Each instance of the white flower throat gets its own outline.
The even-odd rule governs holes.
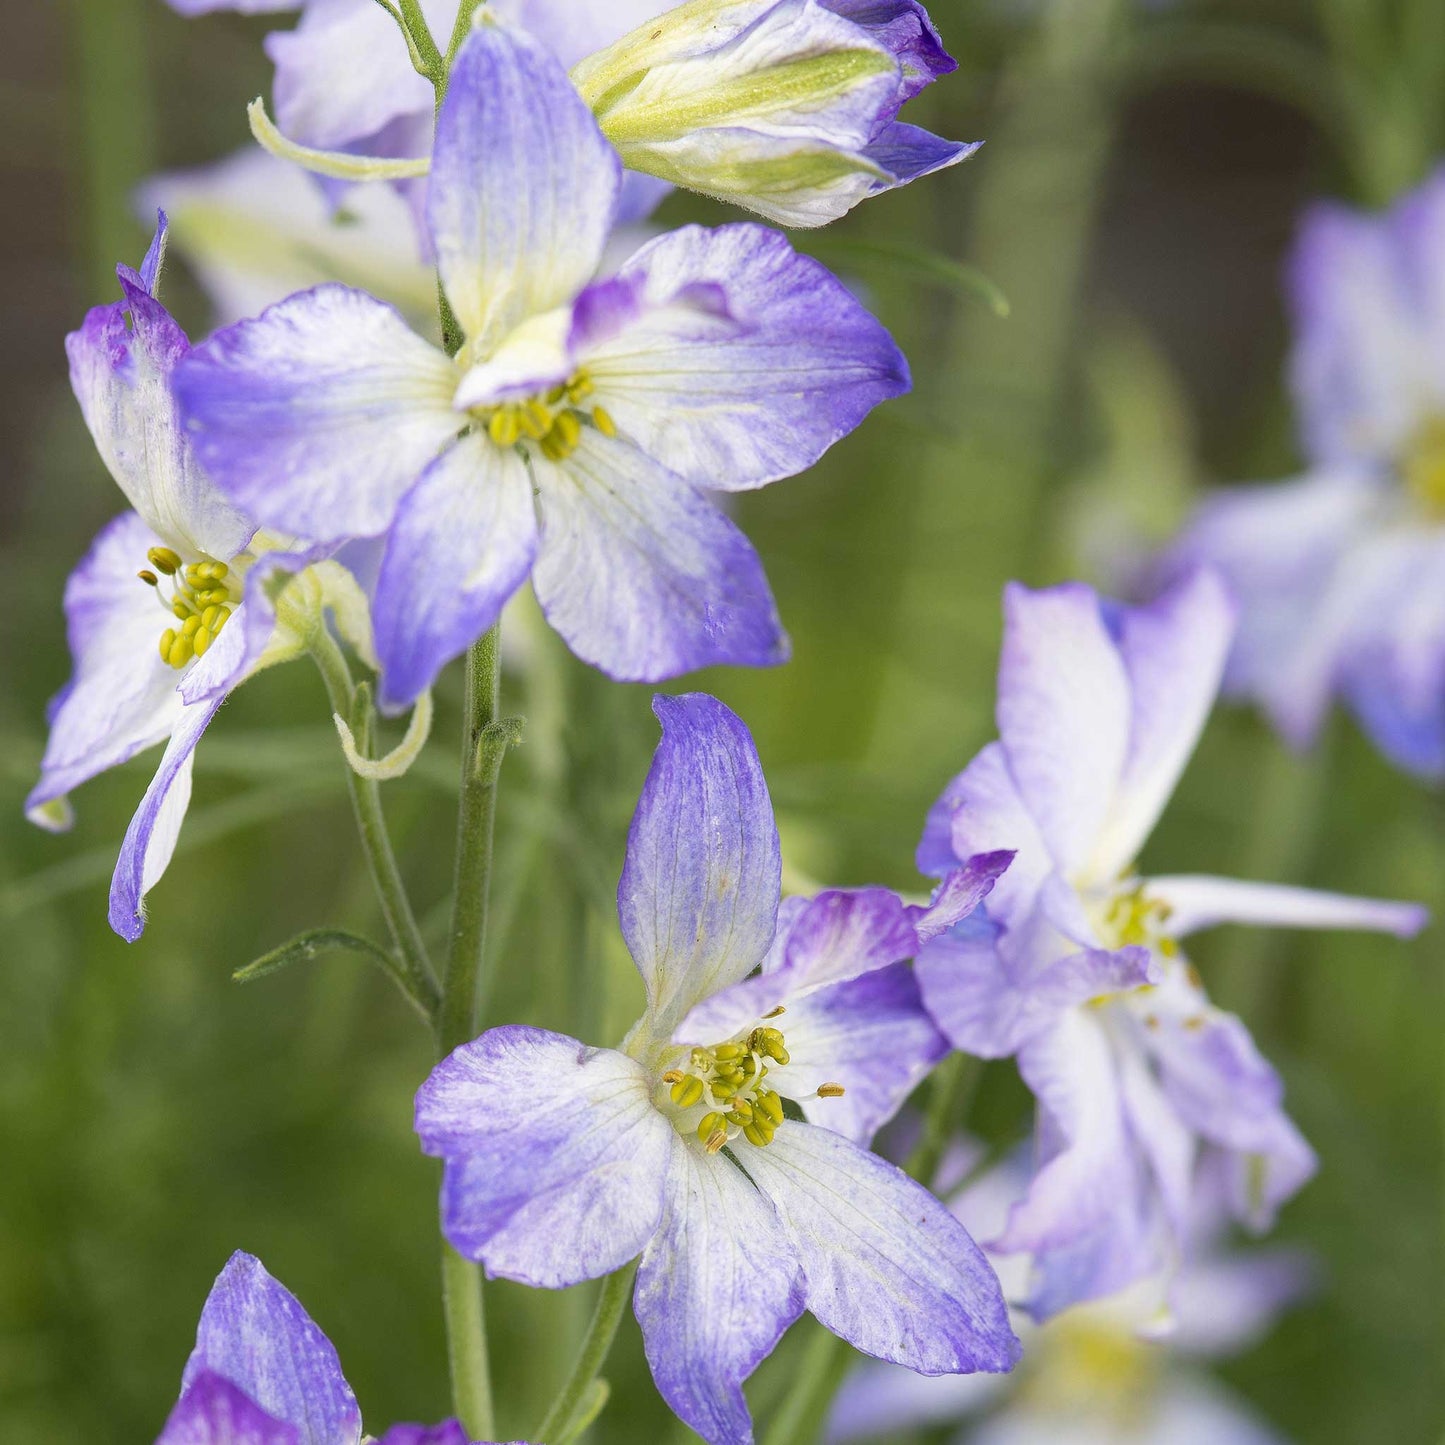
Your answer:
[[[690,1115],[701,1106],[705,1111],[693,1127],[710,1154],[741,1137],[758,1148],[770,1144],[784,1117],[782,1096],[765,1082],[771,1070],[791,1062],[783,1034],[777,1027],[759,1025],[717,1045],[691,1048],[686,1069],[673,1067],[661,1074],[662,1083],[668,1086],[671,1104]],[[825,1082],[811,1097],[834,1098],[844,1095],[843,1085]],[[782,1005],[767,1015],[768,1020],[784,1013]]]
[[[158,545],[147,552],[148,567],[138,573],[139,580],[156,591],[162,606],[175,618],[178,626],[165,628],[158,642],[162,661],[178,671],[205,654],[232,614],[241,594],[235,589],[236,575],[227,563],[208,559],[187,563],[173,549]],[[163,590],[161,576],[170,579],[170,597]]]
[[[584,367],[567,380],[543,393],[524,400],[474,408],[473,413],[484,426],[487,435],[496,446],[508,450],[524,439],[535,443],[547,459],[555,462],[562,461],[574,451],[581,438],[583,426],[590,425],[607,437],[616,437],[617,428],[610,414],[600,404],[585,405],[593,390],[593,385]]]

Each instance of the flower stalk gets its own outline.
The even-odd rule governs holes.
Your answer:
[[[629,1265],[603,1279],[592,1320],[571,1372],[534,1434],[538,1445],[570,1445],[588,1422],[584,1409],[616,1336],[631,1288],[635,1266]]]

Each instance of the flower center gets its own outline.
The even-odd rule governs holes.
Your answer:
[[[1094,920],[1103,945],[1111,950],[1129,946],[1145,946],[1168,958],[1176,957],[1179,952],[1178,942],[1165,930],[1172,910],[1162,900],[1146,898],[1142,884],[1136,884],[1133,888],[1111,894]]]
[[[1406,485],[1413,498],[1432,520],[1445,520],[1445,415],[1431,416],[1418,430],[1406,450],[1401,469]]]
[[[593,384],[583,368],[566,382],[555,386],[545,393],[525,400],[474,408],[473,413],[483,425],[492,442],[500,448],[508,449],[525,440],[536,444],[546,458],[555,462],[563,460],[574,451],[581,437],[583,426],[590,424],[605,436],[614,437],[617,433],[616,425],[608,412],[600,404],[584,405],[593,392]]]
[[[759,1148],[770,1144],[784,1117],[782,1097],[765,1083],[771,1068],[788,1065],[790,1058],[781,1030],[762,1024],[717,1045],[691,1048],[686,1068],[669,1068],[661,1077],[673,1105],[684,1111],[705,1110],[695,1124],[696,1134],[711,1154],[740,1137]],[[840,1084],[822,1084],[815,1097],[841,1097],[845,1091]],[[774,1019],[784,1011],[781,1006],[766,1017]]]
[[[161,606],[175,618],[179,626],[166,628],[159,639],[160,657],[171,668],[181,669],[206,652],[231,615],[240,596],[233,590],[231,569],[226,563],[209,559],[187,564],[168,547],[153,547],[146,553],[150,566],[136,574],[143,583],[156,590]],[[165,596],[161,576],[170,579],[170,597]]]

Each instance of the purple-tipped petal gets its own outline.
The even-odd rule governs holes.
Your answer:
[[[1157,969],[1149,949],[1133,947],[1113,952],[1092,949],[1069,954],[1044,967],[1023,971],[1013,962],[1009,950],[1001,950],[995,928],[982,924],[939,936],[925,945],[914,963],[925,1006],[951,1043],[962,1051],[984,1058],[1010,1057],[1035,1036],[1049,1029],[1066,1011],[1096,998],[1157,981]]]
[[[172,1411],[155,1445],[304,1445],[304,1438],[295,1426],[272,1416],[229,1380],[209,1371],[202,1371],[196,1376]]]
[[[806,1279],[807,1308],[828,1328],[864,1352],[927,1374],[1009,1370],[1020,1355],[996,1276],[966,1230],[933,1196],[893,1166],[829,1130],[785,1120],[771,1145],[746,1152],[746,1166],[761,1191],[771,1200],[795,1248]]]
[[[882,130],[859,154],[886,173],[888,180],[877,185],[878,190],[892,189],[966,160],[980,149],[982,142],[956,142],[947,140],[919,127],[895,121]]]
[[[974,855],[963,866],[949,871],[940,883],[928,905],[909,910],[922,942],[947,931],[974,914],[992,891],[997,881],[1009,867],[1015,856],[1011,850],[997,850],[992,852]]]
[[[997,720],[1009,772],[1056,865],[1066,873],[1085,865],[1090,859],[1114,797],[1127,755],[1130,723],[1130,694],[1123,663],[1101,615],[1097,593],[1079,583],[1033,592],[1011,583],[1005,591],[1005,632],[998,681]],[[1016,846],[1012,839],[1000,838],[976,846]]]
[[[451,1419],[434,1426],[411,1424],[393,1425],[379,1440],[378,1445],[471,1445],[471,1437],[458,1421]]]
[[[663,1038],[695,1002],[743,978],[761,962],[775,933],[781,875],[780,848],[770,799],[752,736],[742,721],[719,701],[702,693],[677,697],[657,696],[652,704],[663,730],[633,818],[617,898],[622,932],[644,982],[656,1033]]]
[[[830,1129],[865,1146],[950,1049],[924,1007],[912,969],[905,963],[898,963],[790,1000],[778,1027],[783,1028],[790,1062],[769,1072],[769,1082],[783,1097],[797,1100],[808,1122]],[[843,1085],[843,1097],[811,1097],[826,1082]]]
[[[238,1251],[226,1265],[207,1298],[199,1323],[196,1346],[186,1366],[182,1389],[189,1389],[207,1374],[227,1379],[271,1415],[295,1428],[297,1445],[357,1445],[361,1434],[361,1416],[354,1396],[343,1375],[335,1349],[298,1300],[253,1257]]]
[[[1006,1230],[995,1246],[1002,1251],[1050,1252],[1073,1246],[1128,1205],[1138,1192],[1138,1169],[1123,1110],[1117,1073],[1108,1037],[1098,1021],[1077,1009],[1061,1014],[1052,1027],[1031,1037],[1018,1052],[1019,1071],[1039,1102],[1039,1167],[1025,1198],[1013,1207]]]
[[[451,404],[458,371],[443,353],[418,337],[395,310],[360,291],[331,283],[293,296],[253,319],[221,331],[191,353],[175,372],[175,390],[200,460],[222,489],[265,524],[322,541],[381,533],[403,496],[461,426]]]
[[[898,59],[900,67],[899,105],[916,95],[934,80],[957,70],[957,63],[945,50],[938,32],[919,0],[823,0],[828,9],[865,29]]]
[[[511,1025],[489,1031],[440,1062],[416,1096],[416,1126],[424,1151],[446,1160],[441,1206],[444,1232],[460,1254],[483,1263],[490,1276],[516,1279],[538,1288],[560,1288],[612,1272],[638,1255],[656,1230],[663,1205],[663,1180],[677,1135],[651,1100],[656,1081],[634,1060],[612,1050],[590,1048],[564,1035]]]
[[[428,223],[444,289],[476,359],[483,358],[522,320],[571,301],[595,272],[615,216],[622,166],[559,62],[537,40],[485,13],[456,56],[438,123],[427,204]]]
[[[641,1258],[633,1303],[656,1387],[674,1413],[712,1445],[748,1445],[753,1440],[751,1419],[741,1386],[804,1308],[804,1290],[799,1264],[772,1208],[743,1172],[724,1157],[708,1155],[696,1141],[680,1140],[673,1156],[661,1226]]]
[[[136,513],[127,512],[106,525],[68,579],[65,594],[68,640],[74,664],[72,678],[50,706],[50,731],[38,781],[25,805],[33,820],[47,826],[50,807],[83,782],[166,739],[178,720],[184,705],[176,690],[179,675],[159,657],[158,640],[169,623],[152,590],[136,578],[137,569],[146,566],[146,552],[161,541]]]
[[[124,300],[89,311],[80,329],[65,338],[71,384],[97,448],[110,473],[144,521],[167,544],[189,557],[199,553],[227,561],[244,546],[255,524],[222,495],[198,465],[182,425],[170,389],[173,372],[190,348],[184,333],[135,272],[123,267],[119,273]],[[154,282],[166,228],[163,216],[147,266]]]
[[[1151,879],[1146,885],[1148,896],[1169,906],[1167,929],[1172,936],[1179,937],[1224,923],[1312,929],[1347,929],[1389,933],[1406,939],[1415,937],[1429,921],[1429,910],[1418,904],[1349,896],[1302,888],[1194,875],[1178,875]]]
[[[1120,623],[1119,651],[1128,675],[1132,704],[1129,746],[1118,790],[1097,864],[1105,875],[1124,872],[1133,861],[1166,805],[1203,729],[1218,690],[1235,629],[1237,609],[1219,574],[1203,570],[1193,573],[1149,606],[1125,610]]]
[[[128,827],[113,876],[109,896],[109,921],[113,931],[130,943],[138,940],[145,928],[145,895],[157,884],[172,858],[189,803],[194,752],[199,740],[225,698],[220,696],[183,707],[156,773]]]
[[[561,464],[533,458],[542,522],[542,544],[532,580],[543,612],[575,654],[617,680],[659,682],[708,665],[771,666],[786,660],[788,647],[759,558],[743,534],[696,490],[630,445],[587,428],[577,449]]]
[[[711,230],[691,225],[658,238],[637,252],[609,285],[632,299],[630,315],[597,337],[578,336],[577,352],[623,436],[697,486],[730,491],[755,487],[802,471],[859,424],[874,406],[909,389],[908,366],[885,329],[824,266],[796,252],[782,235],[756,224],[735,224]]]
[[[430,466],[403,500],[387,539],[373,605],[376,651],[381,664],[380,704],[389,711],[405,707],[432,684],[445,663],[459,655],[497,620],[505,603],[526,578],[536,553],[537,527],[529,474],[516,450],[500,450],[484,436],[464,436]]]

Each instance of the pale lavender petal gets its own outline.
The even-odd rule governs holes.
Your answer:
[[[526,579],[536,553],[537,532],[530,478],[519,454],[494,446],[485,436],[467,435],[453,445],[425,473],[403,500],[388,536],[373,605],[376,651],[381,664],[380,704],[389,711],[405,707],[432,684],[444,665],[462,652],[497,620],[506,601]]]
[[[299,24],[291,31],[271,33],[265,40],[266,53],[275,65],[274,94],[276,121],[283,134],[304,145],[324,149],[346,149],[378,133],[399,117],[430,110],[434,102],[430,83],[413,68],[395,21],[377,4],[358,5],[352,0],[307,0]]]
[[[1307,213],[1290,263],[1289,278],[1297,334],[1289,368],[1306,447],[1315,461],[1329,463],[1377,458],[1392,454],[1406,443],[1418,422],[1421,398],[1432,395],[1431,360],[1418,331],[1419,300],[1407,287],[1408,274],[1395,247],[1389,219],[1360,213],[1336,204],[1320,204]]]
[[[1088,1233],[1127,1207],[1138,1190],[1138,1174],[1110,1044],[1101,1023],[1076,1009],[1063,1013],[1050,1028],[1027,1039],[1017,1054],[1020,1072],[1039,1102],[1039,1166],[1026,1198],[1013,1207],[1006,1230],[994,1246],[1003,1251],[1055,1251],[1080,1243]]]
[[[643,1254],[635,1286],[634,1305],[655,1384],[672,1411],[712,1445],[748,1445],[754,1436],[742,1385],[805,1307],[800,1267],[773,1209],[741,1170],[724,1157],[707,1155],[696,1141],[679,1139],[668,1174],[662,1224]]]
[[[1200,875],[1177,875],[1147,880],[1147,896],[1169,905],[1168,930],[1175,938],[1224,923],[1311,929],[1348,929],[1390,933],[1402,938],[1413,938],[1429,923],[1429,910],[1418,904],[1349,896],[1290,886],[1234,880]]]
[[[1127,674],[1133,703],[1128,754],[1097,862],[1104,875],[1123,873],[1132,864],[1167,803],[1201,733],[1217,693],[1235,629],[1237,609],[1219,574],[1199,569],[1148,606],[1123,610],[1119,625],[1119,649]]]
[[[122,266],[119,271],[124,300],[89,311],[80,329],[65,338],[71,383],[99,454],[127,499],[164,542],[191,558],[199,553],[227,561],[243,547],[255,527],[201,470],[183,429],[170,388],[173,372],[189,351],[188,339],[167,311],[147,290],[138,274]],[[158,265],[159,250],[149,261],[153,278]],[[163,216],[156,237],[163,242],[165,223]]]
[[[1020,1355],[996,1276],[962,1225],[929,1193],[895,1167],[827,1129],[785,1119],[770,1146],[746,1151],[746,1165],[757,1185],[772,1202],[796,1250],[806,1279],[807,1307],[823,1325],[865,1353],[908,1366],[922,1374],[1009,1370]]]
[[[708,992],[688,1014],[674,1035],[678,1042],[700,1043],[727,1037],[779,1005],[813,989],[847,980],[912,957],[919,945],[918,935],[906,904],[888,889],[871,888],[823,892],[792,915],[780,964],[722,990]]]
[[[490,1276],[516,1279],[538,1288],[561,1288],[614,1271],[638,1255],[657,1228],[663,1205],[664,1176],[678,1135],[650,1097],[656,1083],[639,1064],[618,1051],[591,1048],[565,1036],[533,1028],[510,1026],[491,1030],[443,1059],[417,1093],[415,1123],[425,1152],[445,1159],[441,1215],[446,1236],[460,1253],[483,1264]]]
[[[576,450],[560,465],[535,457],[533,464],[542,521],[542,548],[534,570],[534,588],[547,619],[578,656],[619,681],[661,681],[708,665],[771,666],[786,660],[789,650],[759,558],[743,534],[695,489],[628,444],[588,428]]]
[[[778,232],[750,223],[711,229],[691,225],[649,242],[621,268],[613,291],[625,286],[633,306],[606,333],[578,334],[576,352],[597,388],[597,396],[627,439],[697,486],[725,490],[746,489],[797,474],[858,425],[874,406],[909,389],[908,365],[884,328],[824,266],[797,252]]]
[[[457,370],[442,352],[417,336],[395,310],[358,290],[326,284],[288,298],[254,319],[223,330],[192,352],[175,371],[175,391],[201,461],[222,489],[266,524],[322,541],[379,533],[386,528],[402,496],[461,427],[451,403]]]
[[[952,778],[942,793],[929,810],[915,856],[916,866],[921,873],[933,877],[941,877],[957,866],[960,861],[954,851],[952,839],[953,816],[962,804],[965,793],[966,771]]]
[[[948,872],[934,893],[928,906],[910,909],[920,940],[925,941],[942,933],[974,914],[1014,859],[1014,853],[1008,849],[971,856],[961,867]]]
[[[1320,1282],[1318,1262],[1307,1251],[1291,1248],[1278,1248],[1228,1256],[1219,1256],[1192,1263],[1177,1277],[1170,1291],[1170,1304],[1176,1327],[1169,1337],[1169,1347],[1177,1352],[1198,1357],[1226,1357],[1242,1353],[1258,1343],[1285,1309],[1304,1300]]]
[[[270,1415],[227,1379],[209,1372],[200,1372],[172,1411],[155,1445],[305,1445],[298,1428]]]
[[[486,356],[521,320],[571,301],[595,272],[615,216],[622,166],[559,62],[537,40],[485,13],[456,56],[438,123],[427,205],[428,223],[444,288],[476,360]]]
[[[1098,997],[1157,981],[1156,965],[1148,948],[1126,948],[1118,951],[1090,950],[1070,954],[1042,968],[1021,972],[999,948],[996,929],[982,923],[946,933],[925,944],[914,964],[925,1005],[954,1047],[981,1058],[1010,1057],[1035,1036],[1052,1027],[1064,1012]]]
[[[1121,1102],[1132,1136],[1143,1158],[1147,1160],[1155,1191],[1173,1237],[1181,1241],[1188,1237],[1196,1207],[1196,1170],[1198,1143],[1191,1121],[1178,1110],[1176,1098],[1158,1081],[1150,1067],[1148,1055],[1141,1049],[1129,1047],[1119,1049],[1117,1056]]]
[[[127,512],[106,525],[69,578],[64,591],[68,638],[74,665],[72,677],[49,708],[50,731],[37,784],[25,802],[28,815],[44,826],[49,808],[81,783],[169,737],[184,705],[176,689],[179,674],[159,657],[159,637],[173,621],[135,574],[146,563],[146,552],[161,541],[136,513]]]
[[[128,827],[113,876],[109,896],[109,922],[114,932],[131,943],[139,939],[145,927],[145,895],[154,887],[171,861],[190,800],[194,749],[224,699],[220,696],[183,707],[156,773]]]
[[[808,1122],[833,1130],[865,1146],[950,1049],[925,1009],[911,967],[898,963],[790,1000],[778,1025],[784,1032],[790,1062],[769,1073],[769,1082],[783,1097],[797,1100]],[[811,1098],[823,1083],[841,1084],[846,1091],[842,1097]]]
[[[1088,864],[1116,792],[1127,754],[1130,719],[1129,687],[1122,660],[1102,616],[1096,592],[1078,583],[1034,592],[1012,583],[1005,590],[1005,632],[998,679],[997,718],[1009,772],[1056,865],[1069,873]],[[998,838],[977,846],[1016,846],[1012,839]]]
[[[361,1435],[361,1418],[354,1394],[344,1378],[334,1347],[291,1292],[272,1277],[255,1257],[237,1251],[217,1279],[207,1299],[198,1327],[196,1346],[185,1367],[183,1390],[207,1373],[229,1380],[271,1415],[294,1426],[298,1445],[356,1445]]]
[[[923,868],[924,862],[943,862],[943,837],[946,829],[954,867],[965,858],[993,850],[1008,850],[1014,854],[1007,870],[996,881],[988,900],[989,913],[1006,922],[1024,916],[1034,905],[1038,891],[1053,870],[1053,861],[1012,777],[1002,743],[988,743],[961,774],[953,780],[930,814],[925,844],[920,846],[919,865],[925,872],[947,871],[933,866]]]
[[[761,962],[774,936],[781,877],[780,848],[770,799],[752,736],[740,719],[716,699],[701,693],[675,697],[657,696],[652,704],[663,730],[633,818],[617,897],[621,930],[647,989],[648,1005],[658,1035],[665,1038],[685,1012],[697,1001],[745,977]]]
[[[957,1375],[921,1376],[903,1367],[863,1359],[848,1375],[833,1402],[824,1436],[825,1445],[838,1445],[855,1440],[890,1439],[896,1432],[952,1425],[991,1402],[1010,1382],[993,1375]]]
[[[603,3],[577,5],[576,0],[490,0],[491,9],[521,26],[544,43],[567,68],[616,41],[669,8],[676,0],[607,0]]]

